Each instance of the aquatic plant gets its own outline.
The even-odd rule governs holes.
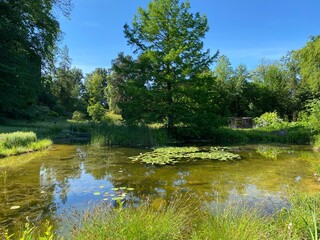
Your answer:
[[[184,160],[186,161],[204,159],[211,160],[227,161],[241,159],[240,155],[236,154],[226,151],[226,148],[211,147],[211,148],[187,147],[165,147],[163,148],[158,148],[151,152],[149,152],[130,158],[134,161],[138,161],[149,164],[162,165],[170,164],[174,164]]]

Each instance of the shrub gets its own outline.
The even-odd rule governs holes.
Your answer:
[[[105,109],[100,103],[97,103],[91,106],[88,106],[87,111],[90,117],[95,121],[101,121],[103,118],[106,110]]]
[[[258,118],[254,118],[254,123],[255,121],[256,126],[261,128],[264,127],[277,127],[285,122],[283,122],[283,121],[278,115],[276,111],[272,112],[267,112],[263,114],[259,117]]]
[[[122,116],[111,111],[109,111],[105,113],[104,120],[107,122],[112,123],[118,125],[122,124],[123,120]]]
[[[79,111],[74,111],[73,113],[72,120],[77,121],[84,121],[86,116],[87,115]]]

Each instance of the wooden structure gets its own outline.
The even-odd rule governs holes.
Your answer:
[[[228,126],[231,128],[253,128],[253,118],[251,117],[231,117],[229,118],[228,119]]]

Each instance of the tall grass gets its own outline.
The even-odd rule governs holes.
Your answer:
[[[192,234],[191,239],[195,240],[212,239],[223,239],[228,240],[233,239],[237,240],[260,239],[269,239],[268,233],[269,229],[267,227],[270,221],[268,218],[263,216],[261,212],[257,209],[249,209],[248,207],[236,205],[229,205],[222,209],[213,209],[209,208],[206,212],[203,213],[199,227],[195,229]]]
[[[190,239],[197,240],[208,239],[231,240],[271,239],[275,240],[286,239],[297,240],[306,239],[319,240],[319,231],[320,221],[319,217],[320,205],[320,193],[312,195],[298,194],[291,195],[289,199],[290,207],[281,209],[272,215],[267,215],[258,207],[247,206],[235,203],[231,204],[222,204],[215,208],[207,207],[198,208],[190,201],[184,202],[179,199],[169,203],[164,201],[159,205],[146,202],[138,206],[132,205],[122,208],[113,208],[108,205],[99,205],[92,209],[84,213],[76,212],[63,223],[65,229],[60,229],[59,233],[53,233],[51,228],[49,228],[51,239],[63,238],[64,239],[118,239],[122,240],[129,239],[152,239],[156,240],[165,239]],[[39,229],[48,229],[49,225],[36,228],[32,228],[29,235],[39,233]],[[31,229],[28,225],[28,228],[24,229],[24,234]],[[5,235],[10,236],[8,232]]]
[[[149,239],[157,240],[168,239],[172,240],[179,239],[187,239],[188,227],[191,219],[187,213],[186,208],[179,208],[173,204],[166,206],[161,205],[158,209],[153,209],[150,205],[144,204],[138,207],[132,207],[125,209],[116,209],[103,205],[98,206],[92,211],[88,212],[77,221],[78,225],[72,225],[72,236],[65,236],[69,239],[98,239],[121,240],[132,239],[151,240]]]
[[[91,138],[91,145],[96,145],[100,146],[107,145],[135,146],[143,147],[160,146],[165,144],[169,142],[169,139],[165,130],[166,129],[147,127],[149,126],[133,126],[119,125],[111,124],[107,122],[102,122],[98,123],[90,123],[88,126],[88,130],[90,134]]]
[[[35,133],[31,132],[15,132],[11,133],[6,133],[0,134],[0,156],[4,157],[32,151],[42,150],[52,145],[52,141],[48,139],[44,139],[39,141],[37,141],[37,137]]]

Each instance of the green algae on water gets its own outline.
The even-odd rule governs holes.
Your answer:
[[[161,165],[174,164],[180,162],[184,160],[200,160],[205,159],[209,160],[228,161],[241,159],[240,155],[232,153],[227,151],[227,148],[219,147],[202,148],[196,147],[165,147],[163,148],[158,148],[151,152],[144,153],[134,157],[132,157],[133,161],[138,161],[149,164]]]

